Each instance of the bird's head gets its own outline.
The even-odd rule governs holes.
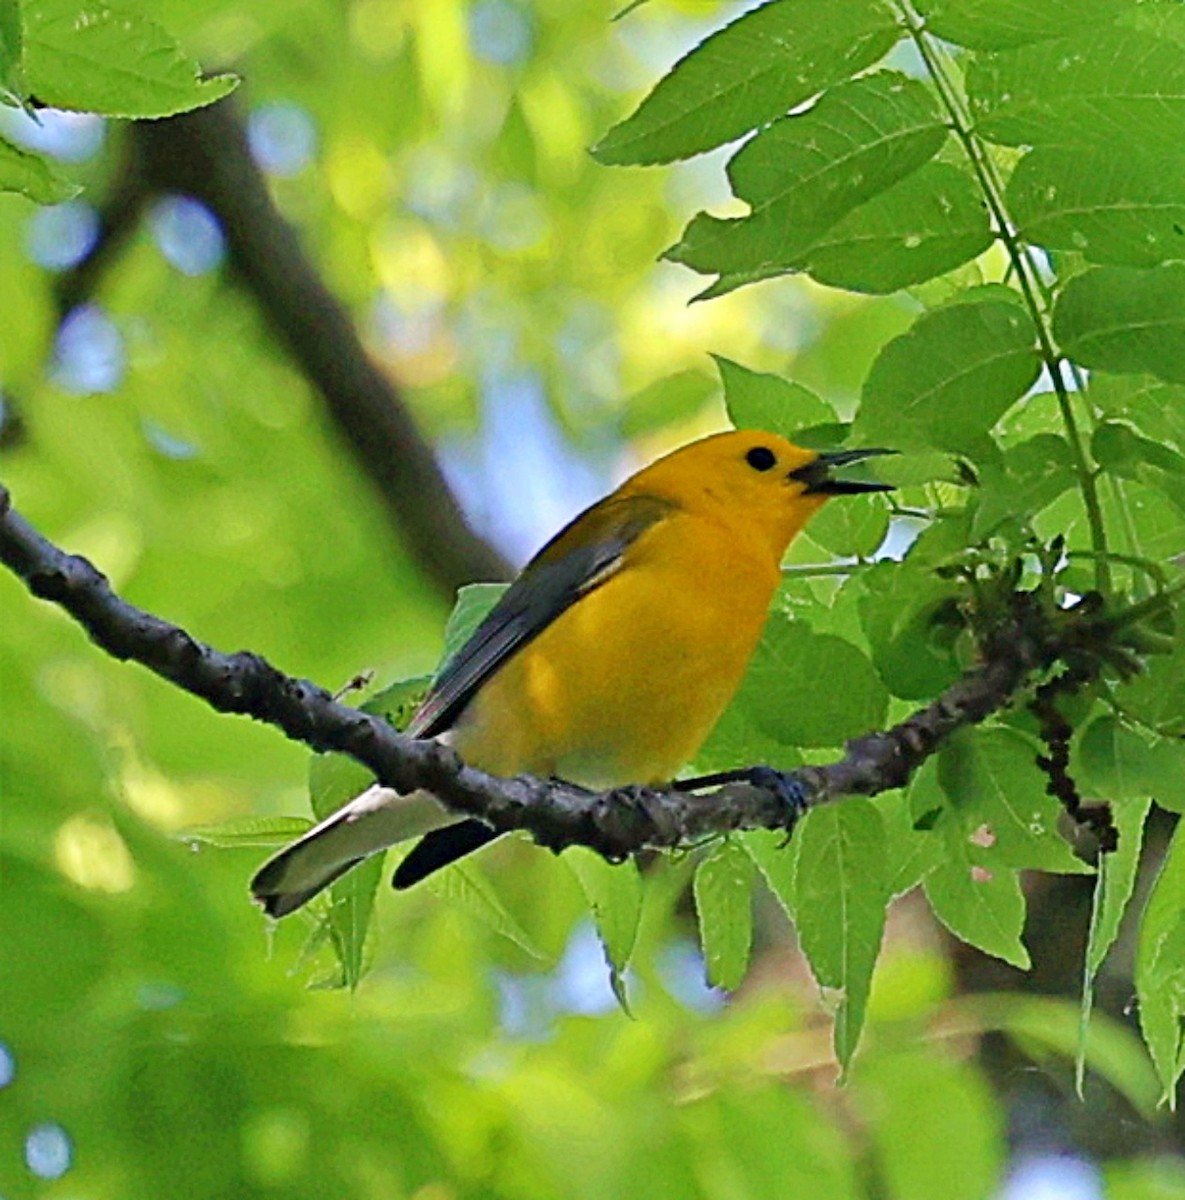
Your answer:
[[[844,478],[839,472],[844,467],[870,457],[894,453],[885,449],[858,449],[821,452],[796,445],[778,433],[744,430],[712,435],[678,449],[652,465],[637,477],[649,489],[664,495],[686,509],[714,509],[738,525],[758,528],[770,541],[779,556],[810,517],[831,497],[891,490],[892,484]]]

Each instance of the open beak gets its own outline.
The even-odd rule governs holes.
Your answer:
[[[893,490],[893,485],[883,483],[836,479],[830,473],[835,469],[872,457],[898,453],[894,450],[881,448],[822,452],[811,462],[789,473],[789,478],[805,484],[803,495],[846,495]]]

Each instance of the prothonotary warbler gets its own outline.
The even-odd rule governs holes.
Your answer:
[[[556,777],[594,789],[668,781],[692,759],[738,688],[779,582],[781,560],[794,537],[831,496],[887,490],[886,484],[837,479],[834,469],[887,450],[849,450],[819,454],[769,432],[739,431],[708,436],[658,459],[574,519],[533,558],[460,650],[445,665],[407,729],[413,737],[446,739],[467,762],[494,774]],[[404,795],[375,784],[267,862],[252,880],[253,895],[276,918],[292,912],[363,858],[403,840],[426,834],[395,871],[394,886],[406,887],[497,836],[482,822],[452,815],[425,791]]]

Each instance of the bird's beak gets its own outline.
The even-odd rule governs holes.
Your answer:
[[[841,495],[888,491],[893,489],[893,485],[883,483],[836,479],[831,476],[832,470],[872,457],[898,453],[894,450],[881,448],[821,452],[811,462],[790,472],[788,477],[805,485],[803,495]]]

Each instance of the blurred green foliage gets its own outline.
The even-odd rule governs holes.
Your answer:
[[[244,114],[293,113],[312,144],[270,184],[309,253],[453,464],[515,478],[517,442],[489,438],[509,381],[529,377],[548,399],[529,419],[609,475],[722,421],[808,430],[821,446],[847,433],[911,448],[894,514],[877,499],[820,519],[795,547],[776,615],[744,689],[699,758],[704,771],[761,760],[788,768],[935,695],[968,661],[949,565],[992,534],[1009,554],[1065,533],[1059,586],[1096,584],[1100,548],[1082,471],[1097,483],[1118,593],[1144,598],[1184,551],[1179,286],[1171,213],[1185,207],[1178,174],[1156,166],[1179,144],[1180,5],[1112,0],[928,0],[916,9],[949,44],[903,40],[908,9],[862,0],[780,0],[731,25],[666,77],[671,62],[734,14],[725,5],[648,3],[615,23],[611,4],[565,0],[127,1],[0,0],[0,86],[8,95],[116,115],[183,111],[233,86]],[[960,739],[900,793],[814,813],[787,848],[772,834],[750,834],[635,872],[510,842],[408,895],[379,894],[349,929],[305,915],[265,929],[244,889],[263,852],[308,812],[306,754],[270,730],[215,714],[140,669],[111,661],[0,573],[0,1196],[67,1200],[142,1197],[899,1197],[996,1195],[1010,1159],[1004,1108],[970,1051],[998,1031],[1068,1080],[1080,1024],[1075,1003],[960,996],[935,918],[965,942],[1024,967],[1022,870],[1081,871],[1058,834],[1023,717]],[[246,647],[331,687],[373,669],[380,687],[430,672],[445,645],[446,613],[337,441],[328,418],[225,269],[186,273],[151,220],[103,275],[94,298],[108,338],[105,384],[80,386],[59,323],[38,200],[103,197],[119,180],[122,126],[108,121],[102,151],[72,162],[13,108],[0,130],[0,201],[0,475],[23,513],[62,545],[91,557],[128,598],[224,648]],[[1075,718],[1074,768],[1101,797],[1134,805],[1121,816],[1123,854],[1104,873],[1086,967],[1096,977],[1133,891],[1147,801],[1178,810],[1176,735],[1183,719],[1180,641],[1143,676],[1088,696]],[[1099,1014],[1081,1038],[1085,1065],[1145,1121],[1181,1071],[1180,838],[1162,866],[1135,953],[1142,1019],[1156,1071],[1129,1027]],[[1093,378],[1076,404],[1089,424],[1085,469],[1057,399],[1040,384],[1041,329]],[[1119,1157],[1100,1171],[1111,1200],[1185,1196],[1180,1160]],[[988,231],[985,188],[1049,259],[1023,296]],[[597,164],[676,160],[753,132],[728,174],[749,215],[724,196],[718,156],[642,172]],[[923,530],[902,563],[870,563],[894,515],[896,535]],[[718,276],[711,304],[687,305],[704,282],[658,255]],[[545,485],[550,505],[578,505],[566,478]],[[457,611],[451,638],[489,594],[473,592]],[[972,138],[980,170],[957,151],[948,126]],[[781,703],[776,689],[817,696],[807,712]],[[823,155],[826,177],[780,175]],[[314,795],[346,785],[319,762]],[[818,114],[781,116],[824,89]],[[894,71],[863,75],[897,44]],[[1113,81],[1140,79],[1146,107]],[[815,974],[797,956],[789,912]]]

